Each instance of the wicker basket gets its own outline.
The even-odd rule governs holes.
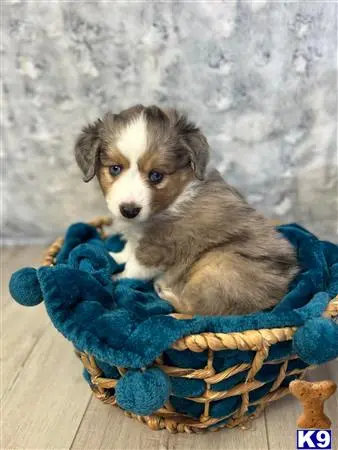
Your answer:
[[[267,405],[289,393],[289,387],[282,387],[283,380],[287,377],[293,375],[301,379],[307,370],[315,366],[309,366],[302,369],[288,369],[289,363],[298,359],[296,354],[284,360],[273,360],[266,361],[271,345],[291,340],[297,329],[296,327],[252,330],[234,333],[214,333],[208,332],[200,334],[186,336],[173,344],[172,348],[181,351],[187,350],[199,353],[207,350],[207,365],[201,369],[193,369],[168,366],[164,364],[161,355],[154,362],[152,367],[158,367],[170,377],[204,380],[206,388],[202,396],[194,397],[188,397],[187,399],[204,405],[203,413],[198,420],[181,413],[176,412],[170,402],[150,416],[139,416],[125,411],[126,415],[148,425],[151,429],[156,430],[166,429],[171,432],[185,432],[189,433],[210,430],[214,431],[224,427],[231,428],[237,426],[247,427],[250,420],[258,416]],[[90,376],[91,386],[94,395],[103,402],[117,407],[114,390],[118,380],[105,377],[92,355],[81,352],[76,352]],[[251,363],[241,363],[217,373],[213,365],[214,357],[216,353],[224,350],[253,351],[255,355]],[[249,393],[261,387],[266,383],[255,379],[255,375],[267,364],[280,364],[280,369],[268,393],[255,402],[249,402]],[[210,417],[209,413],[212,402],[241,395],[241,406],[228,416],[217,418]],[[213,385],[236,375],[244,371],[248,371],[245,381],[225,391],[215,391],[211,389]],[[49,248],[43,261],[43,265],[54,265],[56,256],[63,243],[63,239],[59,237]],[[99,218],[88,223],[98,229],[102,237],[106,236],[103,227],[111,224],[110,218]],[[329,303],[325,315],[332,318],[338,315],[338,296]],[[185,319],[192,316],[173,314],[176,319]],[[126,369],[117,367],[120,377],[124,375]],[[247,414],[251,405],[256,407],[254,414]]]

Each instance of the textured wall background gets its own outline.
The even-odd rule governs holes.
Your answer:
[[[59,233],[72,221],[89,218],[107,210],[95,182],[84,184],[74,162],[72,150],[74,139],[81,126],[110,109],[116,111],[135,103],[169,105],[182,108],[202,126],[214,150],[214,161],[229,182],[237,186],[258,209],[284,221],[298,221],[326,238],[337,239],[337,3],[307,2],[243,1],[183,3],[83,2],[16,1],[3,5],[2,76],[4,98],[1,136],[5,139],[4,156],[2,230],[6,241],[48,238]]]

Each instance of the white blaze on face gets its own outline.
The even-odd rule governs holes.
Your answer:
[[[124,169],[112,186],[106,197],[107,204],[115,218],[122,217],[119,209],[121,204],[126,203],[133,203],[142,208],[138,216],[129,220],[132,222],[141,222],[149,217],[151,197],[151,191],[145,179],[141,175],[138,168],[138,161],[142,155],[146,152],[147,146],[147,123],[142,113],[136,120],[132,122],[123,130],[117,140],[117,148],[123,156],[129,160],[130,168]]]

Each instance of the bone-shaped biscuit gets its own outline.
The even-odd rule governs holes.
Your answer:
[[[297,427],[307,429],[312,428],[319,429],[327,429],[331,427],[331,422],[324,412],[324,403],[336,390],[337,386],[333,381],[309,382],[301,380],[293,380],[289,386],[290,392],[299,400],[303,407],[303,412],[297,421]]]

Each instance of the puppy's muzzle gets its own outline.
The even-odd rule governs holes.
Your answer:
[[[123,203],[125,204],[121,204],[119,209],[120,209],[121,214],[126,218],[131,219],[135,218],[140,212],[141,211],[141,207],[133,203]]]

